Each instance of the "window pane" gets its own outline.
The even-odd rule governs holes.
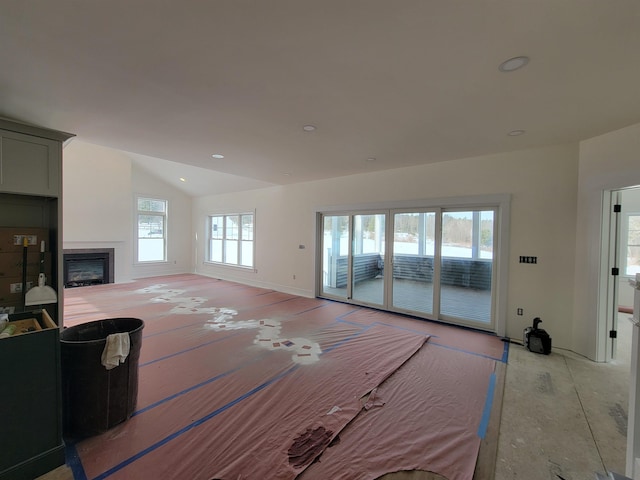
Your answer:
[[[373,214],[371,215],[354,215],[353,253],[352,274],[352,289],[353,299],[373,304],[384,304],[384,267],[386,214]]]
[[[162,200],[158,200],[145,198],[138,198],[138,211],[158,212],[162,213],[166,212],[166,201]]]
[[[324,216],[323,221],[322,258],[322,289],[325,294],[346,298],[347,294],[348,239],[349,225],[349,216]]]
[[[139,197],[137,201],[138,212],[137,216],[136,225],[138,241],[137,246],[137,261],[141,262],[160,261],[166,261],[166,249],[167,201],[155,199]]]
[[[239,216],[235,215],[226,217],[225,233],[225,239],[238,239],[238,230]]]
[[[430,212],[395,213],[394,220],[393,259],[393,305],[400,308],[431,314],[433,310],[433,286],[435,227],[435,212]]]
[[[215,262],[223,262],[222,248],[223,244],[221,239],[212,239],[210,242],[210,256],[209,260]]]
[[[225,240],[224,257],[224,263],[238,264],[238,240]]]
[[[253,215],[242,215],[242,240],[253,240]]]
[[[442,315],[473,322],[490,323],[492,308],[492,294],[493,264],[490,260],[493,256],[493,210],[477,210],[462,212],[444,212],[442,216],[442,242],[441,247],[442,257],[440,273],[440,311]]]
[[[216,216],[211,218],[211,239],[223,239],[223,216]]]
[[[473,227],[472,220],[472,212],[448,212],[442,214],[442,250],[441,254],[443,257],[472,258],[472,231]]]
[[[138,238],[163,238],[164,234],[164,217],[160,215],[138,215]]]
[[[493,259],[493,242],[494,220],[494,211],[481,211],[480,216],[479,251],[480,249],[479,257],[483,259]]]
[[[241,266],[253,267],[253,241],[242,241],[241,262]]]
[[[625,275],[635,275],[636,273],[640,273],[640,215],[629,215],[628,220],[627,252],[626,265]]]
[[[231,215],[217,215],[208,217],[210,221],[209,244],[209,261],[241,266],[252,267],[254,260],[253,256],[254,252],[253,238],[254,238],[254,214],[233,214]]]
[[[162,238],[158,239],[150,239],[140,238],[138,241],[138,261],[142,262],[149,261],[164,261],[164,241]]]

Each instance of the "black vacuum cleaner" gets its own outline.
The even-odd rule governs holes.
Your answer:
[[[547,355],[551,353],[552,340],[548,333],[543,329],[538,328],[538,326],[542,321],[539,317],[533,318],[533,326],[525,328],[523,334],[523,344],[529,351]]]

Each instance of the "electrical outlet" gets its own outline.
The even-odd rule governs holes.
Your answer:
[[[523,314],[523,309],[521,308],[517,308],[517,314],[518,316],[522,316]]]

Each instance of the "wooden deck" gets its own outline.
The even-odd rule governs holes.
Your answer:
[[[442,285],[441,290],[441,303],[440,307],[441,315],[488,324],[491,320],[491,291],[483,290],[446,285]],[[428,318],[433,318],[433,292],[431,283],[410,280],[396,279],[394,283],[393,306]],[[353,292],[353,298],[356,302],[371,305],[384,305],[384,278],[376,278],[357,282]],[[331,288],[324,286],[324,292],[329,295],[337,297],[346,298],[346,288]]]

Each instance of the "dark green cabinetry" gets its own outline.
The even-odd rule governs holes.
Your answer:
[[[0,480],[31,480],[63,464],[65,460],[62,427],[60,344],[59,338],[62,313],[62,208],[62,144],[74,135],[0,118],[0,227],[44,229],[47,233],[46,246],[50,261],[50,274],[46,283],[58,292],[58,303],[44,305],[46,311],[24,312],[24,307],[9,300],[12,292],[0,292],[0,298],[6,299],[2,307],[15,309],[10,321],[36,317],[41,329],[0,339],[0,364],[4,370],[0,382],[0,410],[2,417],[0,424]],[[14,282],[5,280],[0,285],[7,288]]]
[[[60,353],[59,328],[49,319],[46,311],[20,313],[9,316],[11,321],[34,317],[40,324],[41,330],[0,339],[0,364],[4,365],[2,410],[3,414],[2,427],[0,431],[0,480],[31,480],[65,463],[64,446],[62,441],[60,375]]]

